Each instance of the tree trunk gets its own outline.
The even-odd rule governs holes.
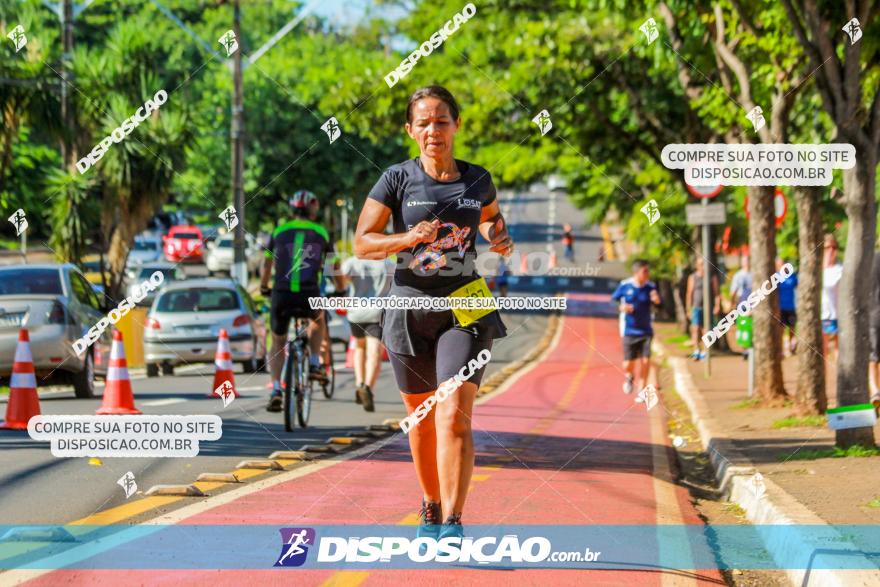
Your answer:
[[[755,355],[755,379],[757,396],[766,404],[778,404],[785,396],[781,365],[781,350],[780,323],[776,318],[779,314],[778,296],[774,293],[763,300],[752,309],[753,323],[753,347]],[[753,291],[757,290],[775,271],[775,260],[776,256],[775,233],[774,188],[769,186],[753,186],[748,188],[750,216],[749,229],[750,255],[753,280]]]
[[[840,283],[838,316],[839,332],[839,351],[837,385],[838,407],[868,402],[867,367],[868,363],[870,294],[873,254],[876,235],[876,211],[875,192],[877,153],[875,149],[860,149],[853,169],[844,170],[844,188],[846,207],[849,224],[843,268],[843,275]],[[836,430],[836,445],[844,449],[855,445],[874,446],[873,428],[868,427]]]
[[[131,198],[122,198],[118,205],[127,209],[128,214],[120,214],[117,218],[117,223],[111,237],[108,253],[111,276],[116,276],[109,288],[109,294],[115,301],[122,298],[122,286],[125,264],[135,236],[139,232],[144,229],[154,211],[154,203],[146,196],[139,197],[135,196]]]
[[[799,241],[799,261],[797,301],[798,378],[795,399],[797,410],[800,414],[823,414],[827,408],[827,397],[825,387],[825,368],[820,317],[821,310],[822,262],[823,229],[820,208],[822,188],[810,186],[794,187],[798,219]]]

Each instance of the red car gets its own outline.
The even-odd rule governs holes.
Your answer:
[[[172,226],[167,235],[163,236],[163,245],[165,258],[171,262],[202,262],[203,235],[199,228],[195,226],[182,225]]]

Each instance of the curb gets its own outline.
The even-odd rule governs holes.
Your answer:
[[[741,507],[750,523],[757,525],[796,525],[829,526],[829,524],[766,476],[762,478],[766,490],[763,496],[758,497],[748,482],[758,470],[750,460],[735,447],[733,438],[723,433],[687,369],[686,359],[669,356],[661,343],[654,339],[652,347],[658,357],[667,359],[674,376],[674,388],[688,407],[704,448],[709,456],[720,492],[725,498]],[[808,569],[782,569],[793,586],[830,587],[867,587],[878,584],[876,571],[860,570]],[[808,555],[815,550],[813,546],[797,541],[797,537],[791,537],[784,543],[771,543],[766,536],[761,536],[769,553],[783,553],[783,560],[792,561],[797,553]],[[859,548],[829,528],[829,534],[835,535],[835,546],[858,552]],[[773,537],[779,541],[778,533]]]

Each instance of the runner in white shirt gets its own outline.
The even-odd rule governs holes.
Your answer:
[[[835,361],[837,353],[838,321],[837,309],[839,284],[842,277],[843,267],[837,260],[838,250],[838,244],[833,234],[826,234],[824,240],[823,274],[821,306],[821,317],[824,343],[830,357],[834,357]]]

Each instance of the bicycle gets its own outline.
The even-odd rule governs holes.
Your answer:
[[[294,324],[295,334],[287,343],[285,362],[281,374],[285,430],[290,433],[294,427],[294,412],[301,428],[307,428],[311,408],[312,392],[312,381],[309,374],[310,358],[309,339],[307,331],[308,319],[296,318]]]

